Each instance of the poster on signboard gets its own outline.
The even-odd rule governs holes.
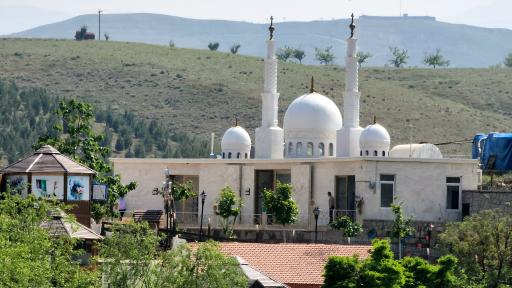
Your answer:
[[[90,191],[89,186],[89,176],[68,176],[67,191],[67,201],[89,201],[90,196],[89,195]]]
[[[64,181],[63,176],[39,175],[32,175],[32,192],[36,197],[49,198],[55,198],[61,200],[64,198]]]
[[[92,200],[96,200],[103,201],[107,200],[107,185],[94,183],[92,186],[93,191],[92,196]]]
[[[17,194],[23,197],[26,197],[28,192],[28,179],[27,175],[9,175],[7,178],[7,184],[9,188],[12,193]]]

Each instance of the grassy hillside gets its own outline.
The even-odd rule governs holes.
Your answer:
[[[439,47],[454,67],[486,67],[502,63],[506,55],[512,51],[512,30],[483,28],[465,25],[460,25],[436,21],[433,17],[380,17],[362,16],[357,19],[357,35],[361,49],[375,55],[368,60],[371,66],[383,66],[389,62],[389,46],[397,46],[408,50],[410,57],[408,65],[415,66],[423,66],[422,62],[426,53],[431,53]],[[221,44],[219,50],[228,52],[231,45],[235,43],[241,44],[240,54],[263,57],[265,52],[265,41],[268,36],[267,24],[258,24],[236,21],[208,20],[191,19],[158,14],[137,13],[133,14],[102,14],[101,31],[108,33],[113,40],[163,45],[167,46],[171,39],[177,47],[207,49],[208,42],[217,41]],[[279,47],[288,46],[304,49],[306,56],[303,63],[309,64],[318,63],[315,59],[315,48],[333,47],[332,51],[336,56],[335,63],[343,64],[345,52],[345,40],[349,35],[349,19],[338,19],[306,22],[280,22],[276,24],[276,37]],[[15,33],[12,37],[25,37],[73,39],[76,30],[85,24],[93,32],[98,33],[98,19],[96,14],[89,14]]]
[[[174,48],[142,44],[114,42],[81,42],[58,40],[26,40],[2,39],[0,45],[0,78],[14,79],[19,86],[44,87],[59,97],[78,97],[88,101],[101,108],[117,111],[130,111],[145,119],[153,119],[176,131],[190,132],[208,139],[208,132],[216,132],[219,140],[225,129],[234,123],[234,118],[238,117],[241,123],[252,135],[260,120],[260,95],[262,88],[263,59],[253,57],[235,56],[226,53]],[[390,131],[393,144],[407,143],[411,137],[413,141],[443,142],[471,138],[476,132],[509,131],[512,126],[511,114],[512,108],[512,69],[405,69],[363,68],[360,74],[361,106],[361,126],[369,124],[374,116]],[[286,108],[292,100],[308,91],[309,79],[311,75],[315,77],[317,91],[331,98],[341,107],[344,84],[344,71],[336,67],[308,66],[290,63],[280,63],[279,70],[278,89],[281,94],[279,115],[281,124]]]

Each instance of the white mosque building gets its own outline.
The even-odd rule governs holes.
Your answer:
[[[351,34],[347,41],[345,89],[343,95],[343,114],[335,103],[327,97],[315,92],[313,78],[309,92],[295,99],[287,109],[284,118],[283,128],[279,127],[278,118],[279,95],[277,86],[278,62],[276,56],[276,43],[273,37],[274,26],[270,26],[270,38],[267,42],[267,56],[264,63],[264,77],[261,125],[254,133],[254,158],[251,160],[251,135],[244,129],[237,125],[228,129],[223,136],[221,144],[222,154],[216,159],[138,159],[119,158],[112,159],[116,172],[122,175],[124,181],[138,181],[138,188],[126,195],[127,210],[163,209],[162,197],[152,195],[152,190],[164,180],[163,169],[169,169],[177,181],[191,180],[199,194],[203,191],[207,194],[204,206],[205,219],[214,217],[214,207],[222,188],[229,186],[238,193],[243,202],[240,225],[261,224],[265,210],[262,204],[262,191],[266,188],[274,188],[277,181],[289,183],[294,187],[294,198],[299,207],[299,219],[295,227],[311,228],[314,221],[313,210],[318,206],[321,212],[318,225],[326,225],[329,220],[328,191],[334,196],[336,213],[350,215],[360,222],[372,220],[393,220],[393,215],[390,206],[397,198],[405,212],[417,221],[442,222],[461,219],[462,203],[462,190],[476,189],[481,182],[481,172],[477,160],[443,158],[438,148],[431,144],[403,144],[390,149],[391,139],[387,130],[375,120],[363,129],[359,124],[360,94],[358,86],[357,39],[354,34],[355,25],[352,20]],[[200,201],[189,201],[178,208],[184,213],[194,214],[201,210]]]

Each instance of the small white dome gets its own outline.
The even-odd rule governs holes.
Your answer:
[[[391,141],[390,140],[390,136],[388,132],[384,127],[377,123],[373,123],[375,124],[368,125],[362,132],[359,139],[359,143],[361,152],[361,156],[388,156]]]
[[[240,150],[238,149],[244,150],[248,147],[250,149],[251,144],[251,140],[250,136],[247,131],[243,128],[239,126],[235,126],[228,129],[224,134],[221,142],[221,146],[222,150]]]
[[[285,113],[283,126],[284,130],[304,130],[327,131],[334,131],[339,130],[342,126],[342,116],[336,104],[332,100],[327,97],[315,92],[313,92],[299,97],[292,102]]]
[[[441,152],[437,146],[429,143],[417,144],[411,143],[413,144],[404,144],[393,147],[389,153],[389,157],[402,158],[421,158],[440,159],[444,157]]]

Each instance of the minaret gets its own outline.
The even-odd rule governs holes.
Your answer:
[[[278,105],[279,93],[277,93],[277,63],[275,42],[273,38],[273,33],[275,29],[273,25],[273,17],[271,17],[271,23],[269,27],[270,36],[267,42],[267,57],[265,58],[264,81],[264,89],[262,95],[262,118],[261,127],[257,128],[255,132],[255,158],[260,159],[282,159],[284,151],[284,136],[283,129],[278,126]]]
[[[357,47],[357,39],[354,35],[355,24],[354,23],[354,14],[351,15],[352,21],[350,25],[351,34],[347,41],[347,47],[345,71],[345,84],[343,113],[344,117],[343,128],[337,131],[336,151],[337,157],[355,157],[360,155],[359,142],[359,138],[363,129],[359,125],[359,117],[360,93],[358,90],[358,76]]]

